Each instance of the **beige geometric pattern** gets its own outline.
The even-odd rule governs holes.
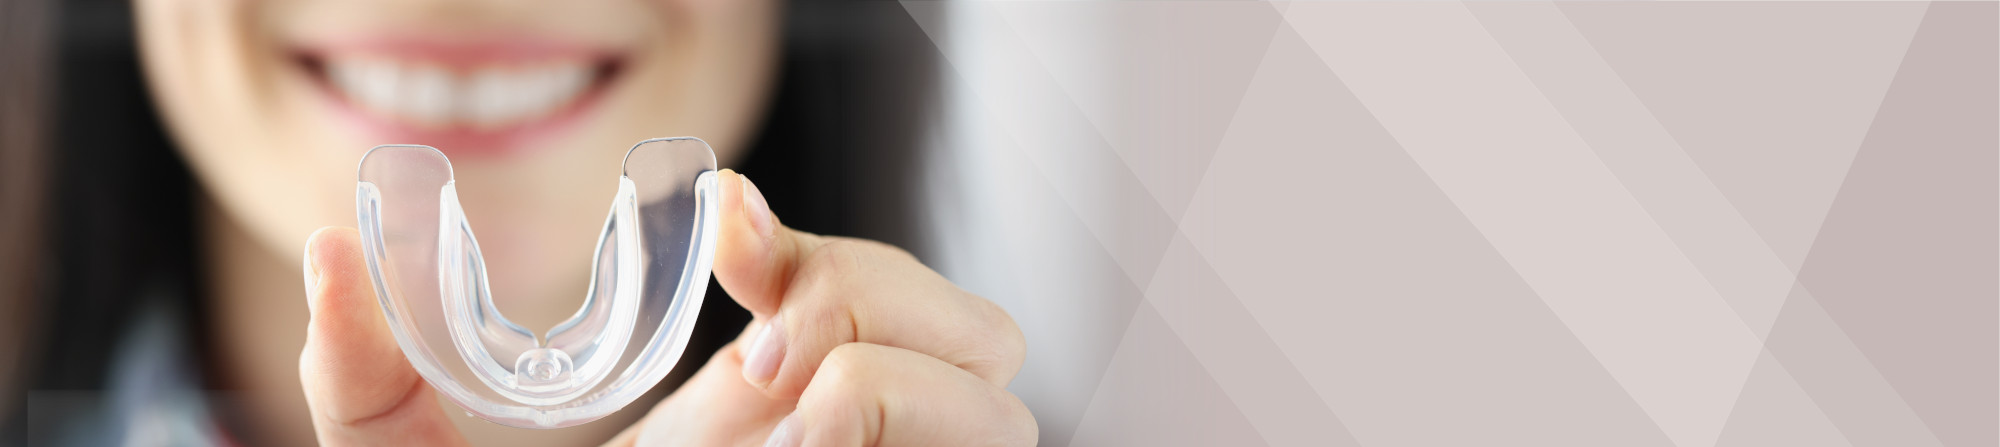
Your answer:
[[[2000,2],[907,2],[903,5],[938,47],[948,90],[925,170],[935,263],[953,280],[1008,307],[1028,335],[1030,357],[1012,388],[1037,413],[1044,445],[1724,445],[2000,445],[2000,85]]]

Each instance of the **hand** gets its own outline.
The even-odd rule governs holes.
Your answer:
[[[721,175],[721,225],[714,274],[725,290],[756,317],[735,341],[722,349],[697,373],[641,420],[612,440],[609,445],[779,445],[847,446],[1030,445],[1036,443],[1036,423],[1021,402],[1004,388],[1023,363],[1024,339],[1010,317],[991,302],[962,290],[895,247],[869,241],[813,235],[786,228],[771,214],[752,182],[726,169]],[[464,445],[429,386],[405,360],[378,308],[361,253],[358,233],[350,228],[326,228],[309,237],[305,272],[312,317],[300,372],[319,440],[324,445]]]

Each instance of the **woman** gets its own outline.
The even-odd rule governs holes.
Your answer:
[[[192,201],[135,203],[130,196],[96,197],[133,216],[86,216],[92,185],[57,177],[57,269],[49,343],[35,355],[56,364],[96,350],[111,351],[100,363],[115,404],[89,421],[125,425],[113,442],[173,439],[223,443],[356,445],[551,444],[801,445],[1032,444],[1035,421],[1005,387],[1021,364],[1023,342],[1011,319],[990,302],[964,292],[891,245],[794,231],[772,209],[787,209],[779,192],[812,189],[796,175],[750,180],[729,170],[722,177],[722,226],[714,278],[754,319],[741,327],[705,314],[699,329],[734,337],[703,364],[689,359],[681,369],[700,369],[656,406],[644,400],[618,415],[574,429],[533,432],[466,420],[414,373],[390,337],[363,272],[352,216],[353,165],[367,147],[390,142],[431,144],[452,157],[464,208],[478,226],[495,290],[525,298],[501,307],[527,327],[547,327],[570,312],[587,281],[589,251],[622,149],[643,138],[694,134],[712,143],[723,166],[767,166],[783,145],[784,118],[770,123],[755,157],[748,150],[760,117],[801,113],[783,108],[764,110],[778,65],[780,8],[768,1],[689,1],[538,3],[465,0],[236,2],[140,0],[133,7],[144,77],[160,119],[198,187]],[[119,252],[154,268],[96,267],[103,256],[66,253],[70,248],[106,246],[69,222],[98,220],[133,226],[134,244],[161,253]],[[66,173],[134,172],[171,183],[172,164],[62,154]],[[148,207],[190,210],[193,224],[143,223]],[[65,326],[83,319],[129,330],[96,341]],[[41,427],[57,440],[107,441],[99,431]],[[165,296],[117,303],[168,303],[114,310],[105,295]],[[62,388],[66,378],[31,370],[39,389]],[[92,278],[128,269],[167,279]],[[190,398],[176,388],[229,390]],[[39,429],[29,393],[28,432]],[[303,258],[304,299],[293,264]],[[169,284],[103,289],[92,284]]]

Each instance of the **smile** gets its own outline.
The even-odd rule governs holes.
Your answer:
[[[445,43],[415,41],[382,41],[299,52],[297,59],[339,112],[382,143],[411,143],[431,145],[454,155],[506,154],[577,120],[616,79],[623,58],[595,51],[536,42],[504,41]]]

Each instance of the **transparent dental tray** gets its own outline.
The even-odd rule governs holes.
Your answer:
[[[711,271],[717,214],[715,158],[707,143],[695,138],[668,138],[643,141],[627,151],[615,198],[596,245],[591,281],[580,310],[542,335],[511,322],[496,309],[491,288],[473,229],[460,208],[450,162],[442,153],[428,146],[390,145],[376,147],[363,156],[358,168],[357,209],[368,267],[385,316],[408,360],[437,391],[476,416],[505,425],[527,428],[560,428],[589,422],[626,406],[660,381],[681,357],[703,301]]]

